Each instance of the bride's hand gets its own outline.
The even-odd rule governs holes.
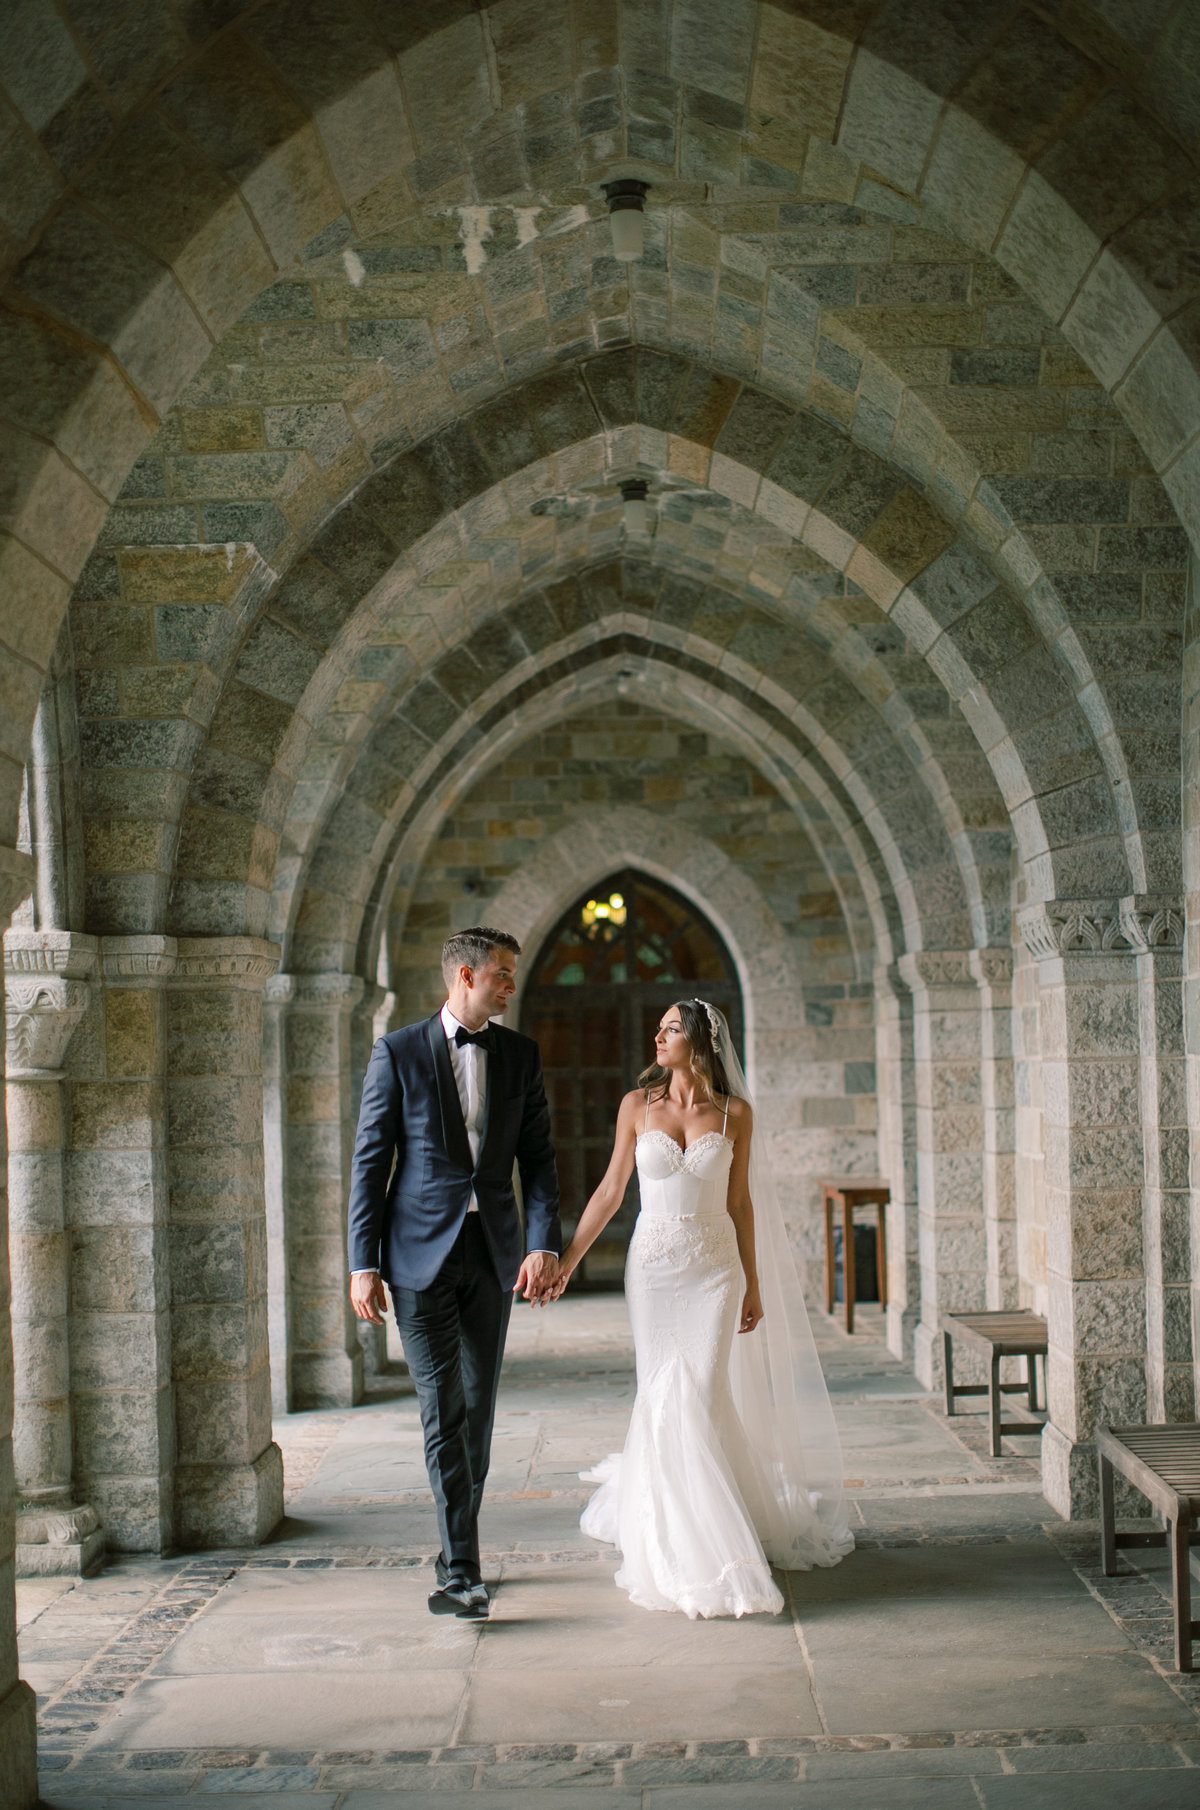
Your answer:
[[[764,1316],[758,1285],[755,1283],[747,1287],[743,1300],[738,1332],[743,1333],[753,1331]]]
[[[555,1301],[562,1295],[573,1273],[573,1268],[565,1268],[560,1264],[559,1270],[554,1282],[548,1290],[544,1298],[548,1301]]]

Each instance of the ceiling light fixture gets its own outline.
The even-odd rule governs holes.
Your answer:
[[[622,263],[632,263],[641,257],[644,247],[645,226],[644,201],[650,184],[637,179],[629,178],[607,182],[601,185],[605,193],[612,221],[613,256]]]
[[[648,531],[649,509],[647,502],[648,484],[646,480],[634,478],[623,480],[620,485],[623,507],[624,524],[627,534],[639,534]]]

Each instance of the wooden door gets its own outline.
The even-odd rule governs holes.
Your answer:
[[[653,1058],[653,1035],[667,1005],[698,993],[724,1011],[739,1049],[743,1039],[742,1002],[732,959],[713,926],[680,894],[647,876],[624,869],[578,899],[556,925],[537,954],[521,1006],[521,1028],[540,1044],[557,1150],[565,1236],[569,1235],[608,1165],[619,1101]],[[625,1254],[637,1210],[636,1179],[631,1179],[622,1207],[579,1269],[574,1287],[621,1288]]]

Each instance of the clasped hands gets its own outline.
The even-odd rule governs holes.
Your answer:
[[[531,1252],[524,1259],[513,1290],[514,1295],[520,1294],[534,1306],[557,1299],[566,1284],[567,1274],[561,1271],[559,1260],[550,1252]]]

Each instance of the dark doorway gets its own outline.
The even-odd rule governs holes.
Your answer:
[[[740,1052],[744,1038],[742,999],[733,962],[719,934],[697,908],[668,886],[630,869],[615,873],[580,897],[558,922],[536,956],[521,1007],[521,1028],[540,1044],[557,1148],[565,1235],[569,1235],[608,1163],[619,1101],[653,1057],[653,1035],[664,1010],[674,999],[699,994],[724,1010]],[[577,1272],[575,1287],[610,1288],[622,1286],[626,1249],[637,1210],[636,1180],[631,1179],[622,1207]]]

